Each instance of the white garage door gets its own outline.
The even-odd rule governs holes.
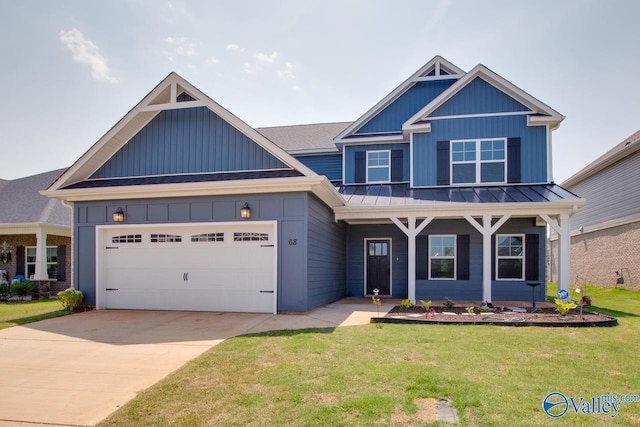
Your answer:
[[[98,231],[98,308],[254,312],[276,313],[276,229],[274,223],[250,223],[136,226],[114,227],[100,227]]]

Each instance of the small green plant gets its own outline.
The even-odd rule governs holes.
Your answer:
[[[445,295],[444,306],[444,307],[449,308],[453,308],[455,305],[455,303],[450,299],[446,296]]]
[[[10,293],[20,298],[20,299],[24,299],[29,293],[33,291],[34,287],[32,283],[28,281],[19,281],[11,284],[10,289]]]
[[[577,307],[576,303],[570,302],[564,302],[560,299],[555,299],[556,309],[561,316],[565,316],[569,311]]]
[[[479,308],[479,312],[483,313],[487,313],[492,312],[491,308],[485,304],[482,304]]]
[[[9,294],[9,285],[6,283],[2,283],[4,284],[0,284],[0,298],[7,298]]]
[[[73,311],[76,306],[82,301],[84,296],[81,291],[71,288],[66,289],[66,290],[58,292],[57,296],[62,306],[63,310]]]
[[[412,302],[408,299],[403,299],[400,304],[402,308],[408,308],[406,309],[413,307],[413,306]]]
[[[475,310],[473,306],[469,306],[465,308],[465,311],[470,314],[473,313],[474,313]]]
[[[429,312],[432,307],[432,302],[431,300],[427,301],[421,300],[420,301],[423,306],[425,310],[425,311]]]

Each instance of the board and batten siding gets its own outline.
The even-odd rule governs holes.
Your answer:
[[[446,141],[485,138],[504,138],[519,137],[521,141],[521,183],[544,183],[548,181],[547,170],[547,128],[543,126],[527,126],[527,116],[523,114],[514,116],[502,116],[467,118],[460,118],[436,120],[431,122],[431,132],[413,134],[412,148],[413,152],[413,185],[417,187],[428,186],[437,186],[437,141]]]
[[[462,89],[429,115],[429,117],[437,117],[475,114],[498,113],[524,111],[530,111],[530,109],[503,92],[493,86],[480,77],[476,77]]]
[[[162,111],[142,129],[93,174],[91,178],[108,178],[215,172],[249,170],[258,170],[288,168],[282,162],[206,107]]]
[[[586,228],[618,219],[640,216],[640,152],[636,152],[603,170],[568,188],[571,191],[587,201],[585,206],[578,210],[571,220],[572,229],[576,229],[582,226]]]
[[[409,89],[397,99],[362,126],[354,135],[359,135],[371,133],[398,133],[402,131],[402,124],[422,108],[451,86],[457,80],[453,79],[448,79],[444,80],[438,80],[418,82]]]
[[[345,171],[344,184],[352,184],[356,182],[356,153],[369,151],[386,150],[402,150],[402,178],[399,182],[409,181],[410,169],[409,143],[397,143],[395,144],[380,144],[362,145],[346,146],[344,150],[345,162]],[[364,166],[366,170],[366,164]]]
[[[278,310],[304,311],[312,308],[307,299],[307,243],[308,193],[289,193],[285,195],[271,194],[246,195],[239,197],[223,196],[128,200],[100,202],[77,202],[74,206],[75,210],[74,239],[74,261],[75,285],[84,293],[86,304],[95,304],[96,252],[96,225],[114,225],[111,214],[119,207],[124,208],[126,219],[125,225],[146,224],[157,224],[243,221],[240,217],[240,209],[246,201],[252,209],[252,217],[250,221],[276,220],[278,225]],[[288,245],[288,239],[296,239],[296,246]]]
[[[342,154],[326,154],[322,155],[316,155],[296,156],[297,161],[298,160],[318,174],[326,176],[331,181],[342,181]]]
[[[308,247],[307,276],[309,309],[317,307],[337,300],[346,296],[346,236],[345,231],[346,225],[342,221],[335,223],[333,211],[311,195],[308,200]]]

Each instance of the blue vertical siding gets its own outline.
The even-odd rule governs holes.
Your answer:
[[[355,153],[370,150],[396,150],[403,149],[403,181],[409,181],[410,171],[410,157],[409,144],[405,143],[401,143],[397,144],[387,144],[365,145],[346,146],[344,151],[345,161],[345,171],[344,184],[353,184],[355,181]]]
[[[357,131],[355,135],[371,133],[381,133],[400,132],[402,129],[402,124],[414,114],[451,86],[457,80],[453,79],[439,80],[419,82],[415,84],[408,90],[383,110],[376,115]]]
[[[313,155],[303,156],[296,156],[296,158],[315,172],[326,177],[332,181],[342,181],[342,154],[336,154]]]
[[[430,115],[431,117],[472,114],[495,113],[526,111],[530,111],[530,109],[479,77],[477,77],[433,112]]]
[[[162,111],[113,156],[93,174],[92,178],[104,178],[211,172],[286,168],[284,164],[206,107],[193,108]]]
[[[536,183],[547,182],[547,134],[545,126],[527,126],[527,116],[523,115],[435,120],[431,122],[431,132],[413,134],[413,154],[414,168],[413,185],[418,186],[437,186],[437,180],[437,141],[465,139],[509,137],[521,137],[521,183]]]
[[[337,300],[344,297],[346,293],[346,240],[345,231],[346,225],[342,222],[335,223],[333,212],[313,196],[309,196],[308,203],[308,259],[307,264],[308,310]]]

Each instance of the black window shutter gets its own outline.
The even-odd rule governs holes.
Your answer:
[[[514,138],[508,138],[507,143],[507,160],[508,164],[507,169],[507,183],[521,183],[521,141],[519,137]]]
[[[492,234],[491,241],[491,276],[492,280],[496,280],[496,236]]]
[[[416,263],[416,280],[428,280],[428,264],[429,260],[428,235],[417,235],[416,238],[416,255],[415,259]]]
[[[539,266],[539,234],[527,234],[525,238],[525,280],[538,281],[540,277]]]
[[[57,248],[57,275],[56,279],[62,282],[66,281],[66,245],[59,245]]]
[[[457,280],[470,280],[470,235],[457,235]]]
[[[437,141],[437,185],[450,185],[450,145],[449,141]]]
[[[25,247],[23,246],[17,246],[16,251],[16,275],[20,275],[24,276],[25,274]]]
[[[366,151],[360,151],[355,153],[355,174],[354,183],[365,183],[366,179]]]
[[[403,176],[403,150],[399,149],[395,150],[391,150],[391,182],[402,182],[404,177]]]

